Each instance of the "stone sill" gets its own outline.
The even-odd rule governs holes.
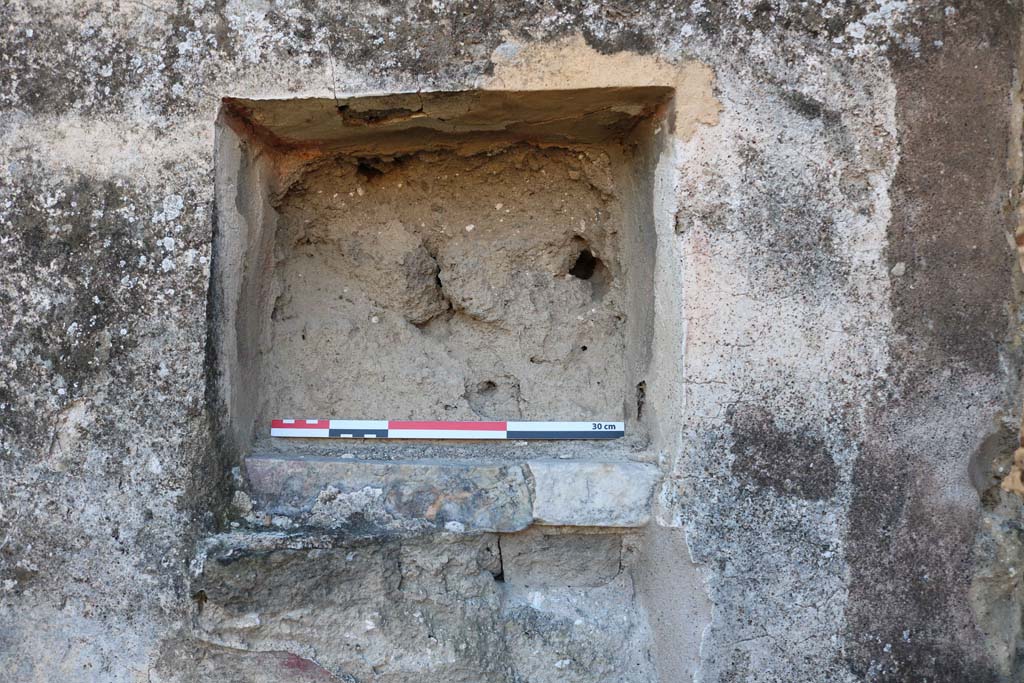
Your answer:
[[[435,529],[459,532],[516,532],[535,524],[564,526],[633,528],[645,525],[649,520],[652,494],[661,474],[656,466],[642,463],[539,459],[509,463],[433,460],[381,461],[334,457],[260,454],[246,457],[245,468],[257,514],[286,517],[294,525],[313,528],[358,530],[359,534],[425,531]]]

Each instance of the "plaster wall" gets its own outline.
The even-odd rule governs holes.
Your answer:
[[[1019,274],[1014,245],[1020,184],[1019,7],[1005,2],[808,4],[761,2],[548,5],[535,3],[369,5],[326,2],[15,2],[0,6],[0,364],[0,681],[419,680],[441,670],[453,680],[1012,681],[1021,677],[1020,497],[1000,487],[1019,441]],[[215,192],[216,121],[223,99],[341,98],[394,92],[581,88],[617,85],[673,87],[677,93],[670,143],[653,159],[655,256],[651,365],[662,370],[647,382],[654,460],[664,476],[650,526],[559,551],[558,541],[521,537],[508,552],[521,564],[499,588],[493,533],[401,538],[352,547],[328,534],[270,530],[255,536],[232,524],[251,512],[220,402],[217,349],[207,334],[218,303],[209,272],[217,211],[266,212],[259,200],[225,208]],[[593,559],[566,572],[597,583],[615,547],[629,570],[604,586],[567,586],[542,605],[523,587],[544,580],[545,560]],[[313,624],[324,604],[339,636],[358,626],[363,658],[333,649],[305,626],[288,633],[289,608],[304,612],[295,623]],[[217,622],[217,588],[254,601]],[[323,581],[324,591],[282,600],[289,577]],[[575,626],[576,619],[621,620],[621,631]],[[419,599],[437,621],[413,627]],[[581,591],[590,591],[595,611],[580,617]]]

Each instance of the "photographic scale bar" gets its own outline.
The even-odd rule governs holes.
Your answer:
[[[271,437],[328,438],[432,439],[482,439],[515,440],[544,439],[605,439],[620,438],[624,436],[624,423],[601,421],[573,422],[514,422],[354,420],[319,419],[315,420],[291,419],[272,419]]]

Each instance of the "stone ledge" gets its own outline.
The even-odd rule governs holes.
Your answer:
[[[660,475],[655,465],[627,462],[614,463],[571,460],[534,460],[521,463],[497,463],[431,460],[407,461],[373,461],[317,456],[254,455],[246,458],[245,469],[258,513],[285,517],[294,525],[318,528],[358,530],[360,534],[426,531],[434,528],[457,532],[517,532],[535,523],[565,526],[637,527],[648,523],[651,495]]]
[[[410,462],[364,461],[343,458],[288,456],[250,456],[246,461],[246,470],[257,507],[270,514],[288,516],[298,524],[319,527],[349,526],[356,523],[390,531],[411,531],[434,527],[457,531],[516,531],[526,528],[532,522],[531,495],[526,477],[520,465],[483,465],[446,461],[414,461]]]

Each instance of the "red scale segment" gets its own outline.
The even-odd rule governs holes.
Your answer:
[[[470,422],[448,421],[388,421],[388,430],[447,430],[486,431],[506,431],[508,422]]]
[[[329,429],[330,425],[330,420],[296,420],[274,419],[271,425],[273,429]]]

